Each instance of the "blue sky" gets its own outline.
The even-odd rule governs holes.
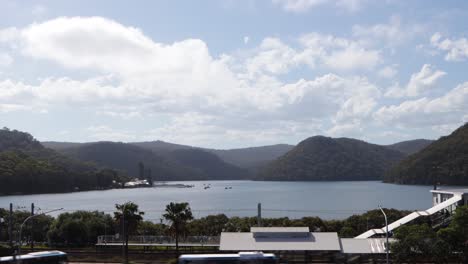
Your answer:
[[[437,138],[448,133],[468,120],[468,83],[466,77],[468,54],[468,2],[462,1],[283,0],[241,1],[17,1],[0,0],[0,125],[29,132],[41,140],[71,141],[82,142],[102,140],[125,141],[161,140],[204,147],[229,148],[285,143],[295,144],[307,137],[320,134],[335,137],[353,137],[380,144],[386,144],[417,138]]]

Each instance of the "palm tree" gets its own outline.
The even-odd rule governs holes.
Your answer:
[[[125,233],[125,257],[129,256],[128,255],[128,246],[129,234],[135,231],[138,225],[143,219],[144,212],[139,211],[138,205],[132,202],[127,202],[123,204],[116,204],[115,206],[117,211],[114,214],[114,219],[119,222],[119,226],[121,224],[123,228],[123,236]]]
[[[171,223],[171,227],[175,233],[176,243],[176,253],[178,256],[178,249],[179,233],[184,227],[187,222],[193,219],[192,213],[188,203],[174,203],[172,202],[166,206],[165,212],[167,212],[162,216]]]

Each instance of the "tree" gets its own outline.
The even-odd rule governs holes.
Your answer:
[[[128,246],[129,234],[135,232],[137,229],[139,224],[143,219],[144,212],[139,211],[138,205],[132,202],[127,202],[123,204],[115,204],[117,210],[114,214],[114,218],[118,223],[119,225],[123,226],[123,233],[125,241],[125,256],[128,257]]]
[[[162,216],[171,223],[171,228],[174,232],[176,241],[176,253],[178,256],[178,244],[180,231],[182,231],[188,221],[192,220],[193,216],[191,210],[188,203],[174,203],[172,202],[166,206],[165,212],[167,212]]]

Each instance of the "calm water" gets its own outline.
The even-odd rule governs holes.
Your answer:
[[[411,186],[388,184],[375,181],[357,182],[273,182],[251,181],[193,181],[191,182],[177,182],[196,186],[192,188],[160,188],[122,189],[70,193],[64,194],[50,194],[0,197],[0,207],[8,208],[11,201],[16,206],[24,206],[29,207],[33,201],[37,208],[44,210],[63,207],[64,211],[87,210],[98,210],[110,213],[114,211],[115,204],[130,201],[137,203],[144,212],[146,220],[158,221],[166,204],[172,201],[179,202],[189,202],[196,218],[211,214],[224,213],[229,216],[256,216],[257,203],[262,203],[262,216],[267,217],[274,217],[287,216],[291,218],[298,218],[304,216],[317,216],[327,219],[340,219],[375,208],[380,204],[384,207],[409,210],[426,209],[431,206],[430,186]],[[211,188],[207,189],[203,188],[205,184],[211,184]],[[225,190],[228,186],[233,188]]]

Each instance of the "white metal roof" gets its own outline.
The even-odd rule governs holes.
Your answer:
[[[221,235],[220,250],[229,251],[340,251],[341,249],[338,236],[336,232],[313,232],[307,237],[266,237],[256,238],[253,233],[248,232],[240,233],[223,232]]]

